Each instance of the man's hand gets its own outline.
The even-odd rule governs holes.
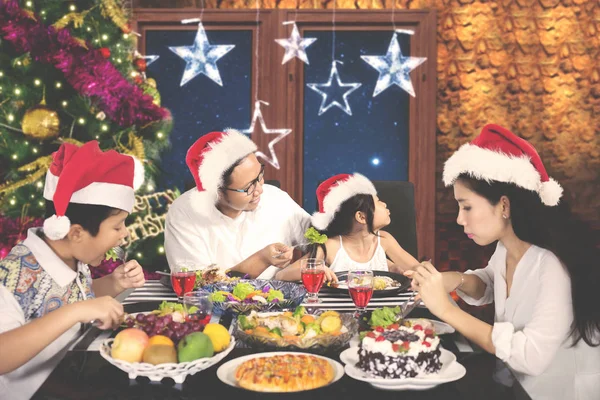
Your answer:
[[[261,256],[265,262],[271,265],[275,266],[279,268],[283,268],[287,266],[291,261],[293,256],[293,249],[281,243],[274,243],[267,246],[261,250]]]
[[[119,293],[126,289],[142,287],[145,283],[145,279],[143,270],[139,263],[135,260],[131,260],[126,263],[121,265],[115,269],[111,275],[114,281]]]

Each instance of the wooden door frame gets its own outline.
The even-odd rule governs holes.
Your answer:
[[[294,19],[300,31],[326,29],[332,25],[332,10],[303,10],[261,9],[259,15],[261,52],[258,74],[258,98],[270,103],[268,108],[261,109],[268,128],[292,128],[292,135],[277,144],[277,153],[280,159],[284,158],[288,161],[278,170],[267,165],[266,178],[279,180],[282,187],[298,204],[302,204],[303,178],[303,110],[304,85],[303,63],[296,58],[281,66],[284,49],[273,42],[273,37],[284,38],[289,36],[289,29],[282,22]],[[415,185],[415,196],[418,249],[419,258],[433,258],[435,254],[435,211],[436,189],[435,181],[436,159],[436,76],[437,58],[436,35],[436,14],[434,10],[395,10],[394,22],[396,29],[410,29],[415,32],[410,38],[411,56],[426,57],[427,61],[411,74],[416,97],[409,99],[409,147],[408,180]],[[133,14],[132,29],[142,35],[138,43],[139,52],[144,53],[146,30],[167,29],[195,30],[195,24],[181,25],[181,19],[199,17],[199,8],[157,9],[135,8]],[[393,30],[390,10],[336,10],[336,30],[359,30],[367,26],[369,30]],[[229,9],[220,10],[206,9],[203,13],[203,21],[207,29],[252,29],[254,44],[257,36],[256,9],[233,10]],[[261,149],[266,149],[271,138],[261,135],[253,135],[253,139]],[[250,102],[254,99],[255,81],[253,73]],[[283,69],[285,73],[273,73],[277,69]]]

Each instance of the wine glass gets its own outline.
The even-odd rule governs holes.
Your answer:
[[[193,291],[196,279],[196,272],[186,265],[176,265],[171,268],[171,281],[172,287],[174,291],[178,297],[179,301],[182,301],[182,297],[184,293],[192,292]]]
[[[198,324],[202,327],[209,323],[212,315],[213,305],[207,294],[203,294],[198,292],[188,292],[183,295],[183,304],[185,317],[186,321]]]
[[[321,301],[318,297],[318,293],[323,284],[325,275],[325,267],[324,260],[313,258],[300,259],[301,265],[301,273],[302,281],[308,293],[307,298],[307,303],[320,303]]]
[[[373,286],[374,282],[372,270],[352,270],[348,272],[348,289],[351,297],[356,307],[355,317],[366,311],[367,306],[373,293]]]

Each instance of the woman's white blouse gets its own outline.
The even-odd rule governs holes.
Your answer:
[[[506,250],[502,243],[498,242],[497,248],[485,269],[465,272],[477,276],[487,285],[485,293],[480,299],[471,298],[459,290],[458,294],[469,304],[478,306],[495,302],[495,321],[492,333],[492,341],[496,350],[496,356],[508,364],[532,399],[551,399],[600,400],[600,347],[590,347],[582,340],[574,347],[569,336],[573,316],[570,278],[565,268],[553,253],[545,249],[532,245],[521,258],[514,273],[510,295],[507,299],[506,270]]]

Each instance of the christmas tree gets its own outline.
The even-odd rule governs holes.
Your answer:
[[[97,139],[103,150],[114,149],[142,160],[146,173],[145,185],[137,194],[154,194],[153,178],[158,172],[161,150],[168,146],[168,136],[172,123],[169,111],[160,106],[160,97],[154,81],[145,77],[146,59],[135,51],[137,35],[129,27],[129,12],[121,0],[80,0],[73,2],[50,0],[0,1],[0,259],[23,236],[27,227],[40,225],[45,209],[43,190],[45,175],[53,153],[63,142],[82,143]],[[154,235],[152,240],[137,240],[130,250],[147,258],[139,261],[146,264],[156,263],[155,257],[162,257],[162,235]],[[139,214],[149,214],[149,208]]]

